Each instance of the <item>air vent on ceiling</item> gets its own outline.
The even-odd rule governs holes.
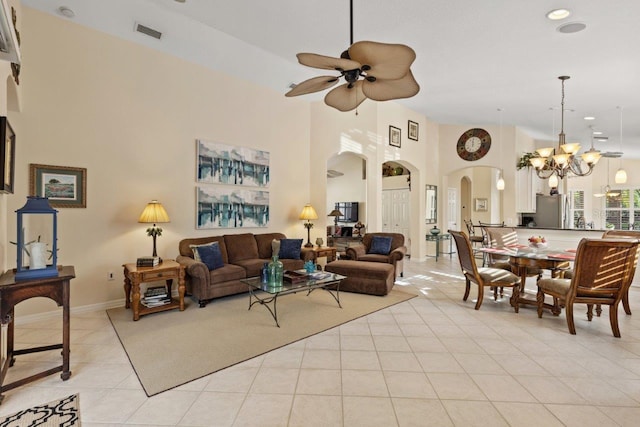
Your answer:
[[[139,23],[135,23],[135,31],[136,31],[159,40],[160,38],[161,40],[162,32],[158,31],[146,26]]]

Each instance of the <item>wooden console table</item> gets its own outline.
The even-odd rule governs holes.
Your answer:
[[[124,264],[124,278],[125,308],[132,308],[134,321],[139,320],[140,316],[147,314],[178,308],[184,312],[185,276],[184,267],[180,264],[173,260],[165,260],[157,266],[153,267],[137,267],[135,263]],[[148,308],[141,304],[140,285],[141,283],[166,280],[166,285],[168,289],[168,295],[171,296],[173,279],[178,279],[178,300],[172,298],[170,303],[160,306]]]
[[[4,397],[1,393],[60,371],[62,380],[67,381],[71,375],[69,360],[70,348],[70,280],[75,277],[74,266],[63,266],[58,269],[59,276],[55,277],[15,281],[15,271],[9,270],[0,277],[0,316],[2,349],[1,354],[2,360],[0,378],[0,404]],[[58,344],[14,350],[14,308],[18,303],[34,297],[45,297],[54,300],[58,306],[63,306],[63,342]],[[62,349],[62,364],[44,371],[5,385],[4,380],[8,370],[15,363],[15,356],[56,349]]]

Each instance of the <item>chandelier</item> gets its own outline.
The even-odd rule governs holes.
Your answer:
[[[580,143],[566,143],[564,131],[564,102],[565,96],[564,87],[565,81],[569,79],[569,76],[559,76],[562,83],[561,116],[561,130],[559,136],[558,148],[549,147],[536,150],[539,157],[530,158],[530,163],[534,167],[538,177],[542,179],[549,179],[549,187],[557,187],[560,180],[571,173],[577,176],[585,176],[589,175],[600,158],[600,154],[598,151],[591,149],[578,157],[577,154],[580,149]]]

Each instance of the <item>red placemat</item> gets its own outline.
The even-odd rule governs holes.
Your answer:
[[[575,255],[563,253],[556,253],[552,254],[548,254],[549,259],[550,258],[553,258],[569,260],[573,260],[575,259]]]

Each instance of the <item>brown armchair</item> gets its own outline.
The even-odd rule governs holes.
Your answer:
[[[573,316],[573,304],[578,303],[587,304],[589,313],[594,304],[600,304],[609,305],[610,320],[613,336],[620,338],[620,332],[618,322],[618,306],[630,283],[632,277],[639,241],[631,239],[582,239],[579,244],[576,255],[574,273],[572,279],[542,279],[538,281],[538,292],[537,296],[538,312],[538,317],[542,317],[545,295],[553,296],[553,313],[558,314],[564,305],[569,332],[575,335],[576,331]],[[592,318],[589,314],[588,320]]]
[[[406,254],[406,246],[404,246],[404,235],[397,233],[388,233],[379,232],[375,233],[368,233],[363,236],[362,241],[362,245],[353,246],[346,249],[346,254],[351,260],[388,263],[394,265],[395,277],[403,275],[403,260]],[[387,255],[370,253],[372,243],[374,236],[388,237],[392,237],[390,250]]]

